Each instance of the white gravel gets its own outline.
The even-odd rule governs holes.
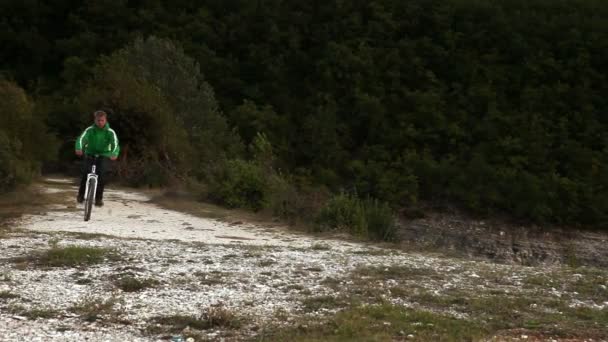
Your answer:
[[[211,219],[206,219],[162,208],[149,202],[147,197],[141,193],[107,189],[104,208],[95,208],[90,222],[83,222],[82,211],[54,203],[37,215],[24,216],[15,226],[20,229],[0,239],[0,294],[6,294],[0,300],[0,341],[151,341],[167,339],[167,334],[157,335],[146,333],[146,329],[155,324],[154,317],[178,315],[198,316],[212,308],[222,307],[248,322],[239,333],[250,336],[265,323],[277,321],[277,315],[295,317],[322,315],[332,311],[304,312],[302,299],[310,297],[329,296],[335,297],[346,296],[353,287],[352,271],[362,266],[381,267],[399,266],[432,271],[448,277],[449,281],[436,280],[429,276],[426,282],[413,283],[411,287],[438,294],[455,289],[477,291],[486,287],[510,293],[521,290],[521,275],[531,273],[533,269],[454,259],[449,259],[382,249],[362,244],[297,235],[280,228],[266,228],[247,223],[233,224]],[[46,250],[53,244],[60,246],[80,246],[110,248],[122,256],[121,260],[106,260],[100,264],[84,267],[45,268],[33,266],[19,266],[15,259]],[[87,322],[74,307],[110,302],[100,321]],[[116,280],[126,277],[155,282],[153,286],[137,292],[125,292],[118,287]],[[46,193],[76,192],[69,179],[46,180]],[[386,279],[369,284],[390,294],[391,288],[401,285],[387,273]],[[52,311],[51,318],[28,318],[26,314],[35,310]],[[494,278],[504,277],[500,285],[490,284],[481,272],[492,274]],[[211,340],[220,339],[223,332],[211,329],[203,332]],[[417,304],[389,296],[388,300],[399,305],[410,306]],[[327,279],[338,283],[333,286],[326,285]]]
[[[388,254],[374,256],[366,255],[373,247],[343,241],[321,239],[293,234],[283,229],[258,227],[247,223],[231,224],[217,220],[201,218],[163,208],[148,202],[149,198],[140,193],[107,189],[103,208],[94,208],[91,221],[83,222],[82,211],[53,203],[41,215],[26,215],[17,223],[17,227],[33,233],[17,233],[0,240],[0,249],[5,260],[47,249],[52,240],[59,246],[88,246],[114,249],[124,257],[122,261],[104,263],[84,268],[36,268],[16,269],[13,263],[1,263],[0,272],[0,290],[15,296],[0,303],[0,340],[12,340],[13,336],[27,336],[27,340],[62,341],[82,340],[97,341],[135,341],[156,339],[141,333],[154,317],[173,315],[197,315],[211,307],[220,305],[254,322],[273,320],[274,312],[291,313],[301,309],[300,293],[315,296],[330,295],[337,296],[341,293],[320,284],[325,278],[345,276],[358,265],[385,263],[425,264],[429,260]],[[73,314],[71,308],[83,303],[110,301],[115,301],[112,314],[132,323],[130,325],[85,323]],[[154,279],[158,285],[138,292],[122,292],[112,280],[126,275],[141,279]],[[44,192],[53,194],[68,191],[75,193],[76,189],[68,179],[50,179],[45,182]],[[61,313],[59,318],[29,320],[17,312],[51,309]],[[75,237],[72,233],[99,234],[87,239]],[[209,331],[211,337],[217,332]]]

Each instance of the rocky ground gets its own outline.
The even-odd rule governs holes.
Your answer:
[[[481,259],[456,258],[429,252],[409,252],[397,246],[382,246],[304,235],[277,225],[254,224],[224,216],[220,218],[200,217],[163,208],[149,201],[149,196],[130,190],[108,190],[104,208],[94,208],[92,220],[84,223],[81,209],[73,203],[74,187],[69,179],[54,178],[41,183],[41,190],[56,200],[12,222],[0,235],[0,341],[66,341],[247,340],[285,340],[269,332],[316,324],[357,303],[420,310],[483,326],[483,340],[541,340],[598,341],[608,339],[608,272],[600,267],[569,267],[555,260],[533,268],[519,262],[496,263]],[[418,321],[398,330],[390,340],[425,340]],[[514,324],[494,323],[508,317]]]

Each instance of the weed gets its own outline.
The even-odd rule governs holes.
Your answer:
[[[38,319],[36,318],[48,319],[53,318],[59,316],[60,312],[60,311],[48,308],[33,308],[35,309],[25,310],[19,313],[19,315],[27,317],[30,319]]]
[[[330,277],[327,277],[321,281],[320,284],[324,285],[335,290],[339,289],[340,285],[342,282],[338,279]]]
[[[11,292],[7,290],[3,291],[0,291],[0,299],[8,299],[19,298],[20,296]]]
[[[41,253],[35,253],[29,256],[14,259],[15,263],[35,264],[40,266],[59,267],[71,267],[96,264],[100,263],[107,259],[114,261],[120,260],[120,256],[112,250],[104,248],[73,246],[69,246],[67,247],[53,247],[48,250]]]
[[[84,320],[88,322],[92,322],[96,321],[105,316],[116,316],[117,312],[113,307],[121,301],[116,297],[113,296],[105,300],[98,298],[87,297],[77,303],[68,310],[79,315]]]
[[[287,292],[293,290],[303,290],[304,288],[305,287],[299,284],[290,284],[284,287],[284,292]]]
[[[35,319],[40,318],[47,319],[56,317],[59,315],[59,311],[48,308],[26,308],[20,305],[11,305],[7,307],[7,310],[10,314],[15,315],[26,317],[30,319]]]
[[[315,243],[310,246],[311,250],[316,251],[322,251],[331,250],[331,248],[328,244],[320,243]]]
[[[79,285],[84,285],[91,284],[93,281],[91,279],[87,278],[78,278],[75,283]]]
[[[233,312],[220,305],[221,306],[210,307],[202,311],[201,315],[195,316],[176,315],[170,316],[158,316],[151,319],[154,325],[150,325],[148,329],[148,333],[157,334],[161,333],[165,331],[172,333],[180,332],[189,327],[190,329],[205,330],[213,328],[239,328],[242,322],[241,318],[237,317]]]
[[[271,259],[264,259],[266,260],[262,260],[257,264],[261,267],[267,267],[273,265],[277,263],[275,260]]]
[[[318,266],[315,266],[311,267],[305,268],[306,271],[315,272],[322,272],[323,270],[324,269]]]
[[[348,303],[346,303],[345,299],[328,295],[322,295],[324,296],[311,297],[305,298],[302,302],[302,306],[305,312],[314,312],[318,311],[322,309],[336,309],[344,307]]]
[[[123,291],[126,292],[136,292],[148,288],[154,287],[160,283],[157,280],[152,278],[138,278],[131,276],[125,276],[121,277],[115,281],[115,285]]]
[[[54,238],[49,239],[48,244],[50,247],[54,249],[58,248],[58,244],[60,240],[58,237],[54,237]]]

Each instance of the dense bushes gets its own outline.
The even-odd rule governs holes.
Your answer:
[[[608,86],[608,2],[597,0],[489,1],[485,0],[261,1],[139,2],[111,2],[46,5],[49,0],[40,0],[45,16],[13,2],[0,3],[0,13],[11,14],[4,23],[5,49],[0,49],[0,59],[6,62],[0,72],[11,75],[35,93],[54,99],[52,127],[62,137],[75,137],[74,112],[88,113],[101,104],[115,108],[114,122],[126,148],[120,169],[124,177],[138,184],[163,184],[173,177],[212,182],[223,178],[225,185],[211,184],[219,199],[243,196],[248,200],[229,202],[252,207],[269,206],[290,217],[302,204],[320,188],[357,193],[363,198],[377,198],[395,207],[409,206],[417,201],[448,202],[485,215],[503,211],[522,220],[602,227],[608,226],[608,123],[606,114]],[[252,154],[247,154],[241,141],[250,144],[263,131],[274,148],[273,168],[280,181],[273,182],[265,166],[251,164]],[[252,196],[250,189],[258,187],[256,168],[263,168],[267,185],[276,189]],[[140,165],[152,165],[147,175],[137,174]],[[253,182],[243,193],[235,187]],[[166,38],[135,39],[136,35]],[[232,171],[218,169],[228,165]]]
[[[44,123],[44,117],[35,111],[34,104],[27,96],[24,90],[11,82],[0,79],[0,192],[6,191],[21,183],[27,183],[40,172],[41,162],[56,158],[55,151],[56,142],[53,137],[47,133],[47,129]]]

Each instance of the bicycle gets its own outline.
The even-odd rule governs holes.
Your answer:
[[[87,175],[86,185],[85,189],[84,212],[84,221],[88,221],[90,219],[93,203],[95,199],[97,188],[98,180],[98,176],[96,173],[96,163],[98,159],[97,155],[93,156],[88,156],[86,157],[92,159],[91,170]]]

